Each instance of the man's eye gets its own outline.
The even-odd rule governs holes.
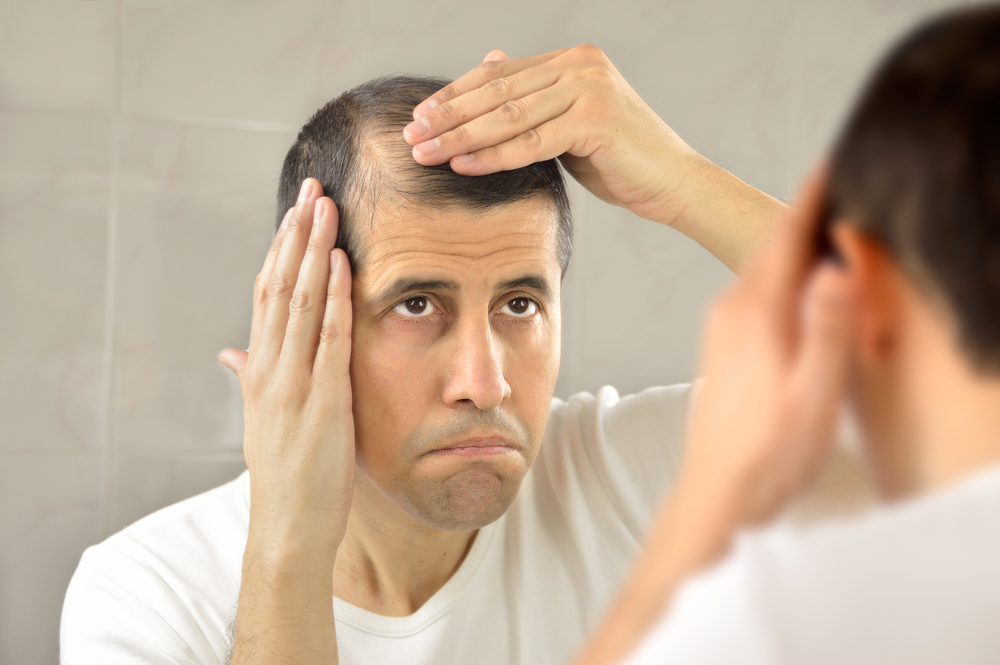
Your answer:
[[[425,317],[434,312],[434,308],[426,296],[416,296],[400,302],[394,306],[392,311],[402,316],[410,318],[416,318]]]
[[[509,300],[500,311],[505,314],[518,318],[527,318],[535,314],[538,310],[538,305],[532,300],[528,298],[520,297]]]

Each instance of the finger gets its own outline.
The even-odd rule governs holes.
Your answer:
[[[284,340],[289,313],[289,304],[297,279],[300,267],[311,233],[314,202],[321,194],[322,188],[314,178],[307,178],[300,191],[300,197],[289,219],[273,270],[267,283],[266,303],[257,345],[253,347],[255,354],[259,354],[266,363],[274,362],[280,353]]]
[[[477,67],[443,88],[416,106],[413,113],[414,120],[419,119],[446,103],[482,86],[490,80],[510,75],[531,67],[547,62],[564,53],[570,49],[563,49],[543,55],[514,59],[485,61]]]
[[[491,92],[483,94],[476,107],[482,114],[429,141],[418,144],[413,149],[413,157],[419,163],[426,165],[442,164],[457,156],[464,157],[458,163],[467,163],[471,161],[467,156],[485,148],[501,144],[565,114],[573,105],[575,100],[571,93],[567,94],[564,86],[552,85],[558,76],[552,69],[550,79],[537,79],[538,87],[532,94],[520,90],[509,95],[510,100],[503,102]],[[467,96],[478,95],[488,89],[489,85]],[[584,133],[578,126],[573,135],[578,136]],[[545,157],[557,157],[559,153]]]
[[[843,270],[828,263],[813,272],[803,302],[801,346],[790,377],[791,394],[796,396],[797,412],[803,440],[827,441],[831,437],[846,386],[853,344],[856,319],[856,306],[849,278]]]
[[[321,325],[324,315],[325,301],[330,269],[330,252],[334,246],[337,234],[338,218],[336,207],[328,197],[318,198],[314,205],[314,220],[311,233],[289,305],[289,318],[281,356],[283,361],[287,360],[292,367],[313,366]]]
[[[313,373],[315,380],[321,383],[334,383],[341,388],[345,381],[349,384],[352,327],[351,270],[346,254],[340,249],[335,249],[329,253],[330,267],[325,309]]]
[[[497,49],[489,52],[484,58],[484,62],[496,61],[503,60],[509,60],[509,57],[502,51]]]
[[[252,320],[251,324],[250,349],[254,348],[260,330],[263,325],[264,314],[266,310],[266,298],[271,275],[278,255],[288,222],[295,208],[290,208],[286,213],[277,231],[269,249],[262,268],[255,281]]]
[[[747,282],[751,289],[766,301],[774,310],[786,332],[795,326],[803,286],[816,260],[814,237],[824,206],[826,191],[826,170],[820,169],[811,176],[804,187],[797,206],[779,227],[772,241],[762,253],[748,273]]]
[[[504,77],[494,79],[455,100],[444,104],[428,115],[409,124],[404,130],[404,137],[414,148],[413,155],[420,164],[433,165],[444,163],[453,155],[468,153],[485,146],[482,142],[483,138],[471,125],[478,120],[489,118],[498,128],[506,128],[523,117],[531,103],[526,99],[534,93],[548,89],[559,80],[560,72],[556,67],[538,66]],[[443,141],[447,150],[441,150]],[[444,142],[446,132],[449,140]],[[499,109],[500,114],[492,114]]]
[[[572,150],[579,135],[578,125],[575,132],[572,122],[567,120],[565,112],[563,115],[523,132],[500,144],[487,147],[469,154],[456,156],[451,161],[451,166],[454,171],[463,175],[480,175],[524,167],[535,162],[551,159]]]
[[[248,351],[231,348],[226,348],[219,352],[218,358],[221,363],[232,371],[242,383],[243,371],[246,365],[248,357]]]

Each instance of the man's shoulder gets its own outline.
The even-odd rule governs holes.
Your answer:
[[[202,493],[163,508],[140,519],[107,539],[98,546],[118,550],[130,550],[137,546],[145,550],[159,550],[161,546],[171,551],[194,546],[200,548],[219,546],[234,538],[245,540],[249,521],[249,474],[245,472],[236,479]],[[240,542],[239,547],[241,553],[245,543]]]
[[[655,445],[660,441],[676,445],[675,439],[682,435],[697,391],[698,384],[677,384],[673,385],[651,387],[636,393],[623,396],[612,386],[605,386],[593,394],[589,392],[580,392],[566,399],[552,397],[545,437],[546,441],[581,439],[589,443],[606,441],[613,443],[623,442],[641,446],[646,443]]]
[[[995,632],[992,621],[1000,612],[1000,571],[995,564],[1000,555],[1000,535],[994,525],[1000,520],[1000,467],[993,467],[933,493],[873,509],[861,515],[803,527],[786,523],[741,536],[731,556],[679,597],[678,608],[688,602],[705,605],[705,612],[730,602],[746,608],[746,621],[781,645],[790,662],[817,662],[809,656],[819,645],[840,658],[839,662],[870,662],[871,648],[893,656],[883,662],[936,662],[959,642],[977,655]],[[953,662],[982,662],[958,658]]]
[[[161,662],[210,662],[226,651],[228,628],[236,602],[249,519],[247,473],[237,479],[209,491],[164,508],[140,520],[85,551],[68,589],[63,608],[61,632],[63,662],[95,662],[112,654],[124,661]]]
[[[729,556],[684,585],[675,597],[671,611],[651,634],[630,665],[662,661],[678,654],[705,654],[748,662],[876,663],[996,662],[995,618],[1000,612],[1000,573],[994,563],[1000,556],[1000,536],[994,526],[1000,517],[1000,467],[983,472],[944,490],[896,504],[870,510],[863,515],[804,526],[786,522],[741,535]]]

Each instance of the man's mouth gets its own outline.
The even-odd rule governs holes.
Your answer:
[[[516,452],[516,448],[505,438],[498,436],[485,436],[483,437],[471,437],[457,441],[426,453],[430,455],[454,455],[471,457],[480,456],[492,456]]]

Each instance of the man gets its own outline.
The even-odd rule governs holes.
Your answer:
[[[563,163],[595,194],[686,232],[739,273],[784,207],[697,156],[635,95],[599,50],[585,47],[510,63],[497,54],[456,85],[410,78],[381,79],[344,94],[307,123],[285,162],[278,207],[286,212],[256,284],[249,353],[228,349],[221,356],[244,386],[247,475],[221,488],[154,514],[86,552],[66,596],[61,645],[64,662],[232,663],[281,662],[565,662],[593,628],[636,554],[659,498],[670,483],[686,421],[689,388],[655,389],[621,401],[611,388],[563,402],[551,400],[559,359],[559,281],[569,258],[571,226],[561,177],[554,163],[534,163],[567,152]],[[529,133],[513,170],[476,179],[455,174],[483,163],[457,156],[449,168],[433,150],[409,147],[451,108],[445,102],[413,125],[411,113],[424,99],[516,67],[561,73],[549,100],[580,115],[563,128],[576,142],[543,156]],[[488,83],[475,102],[485,109],[507,88]],[[517,105],[495,105],[500,128],[517,120]]]
[[[660,663],[831,663],[986,664],[1000,662],[1000,529],[1000,166],[1000,7],[994,4],[941,16],[905,39],[875,73],[835,148],[828,176],[814,182],[799,212],[740,285],[719,302],[708,326],[704,371],[708,377],[688,446],[688,460],[628,587],[579,664],[618,663],[652,622],[657,624],[628,661],[632,665]],[[846,396],[857,414],[871,474],[889,502],[859,518],[803,528],[783,524],[737,538],[740,528],[770,520],[808,483],[829,446],[835,413]],[[839,260],[817,262],[817,243],[826,210],[834,212],[831,241]]]

